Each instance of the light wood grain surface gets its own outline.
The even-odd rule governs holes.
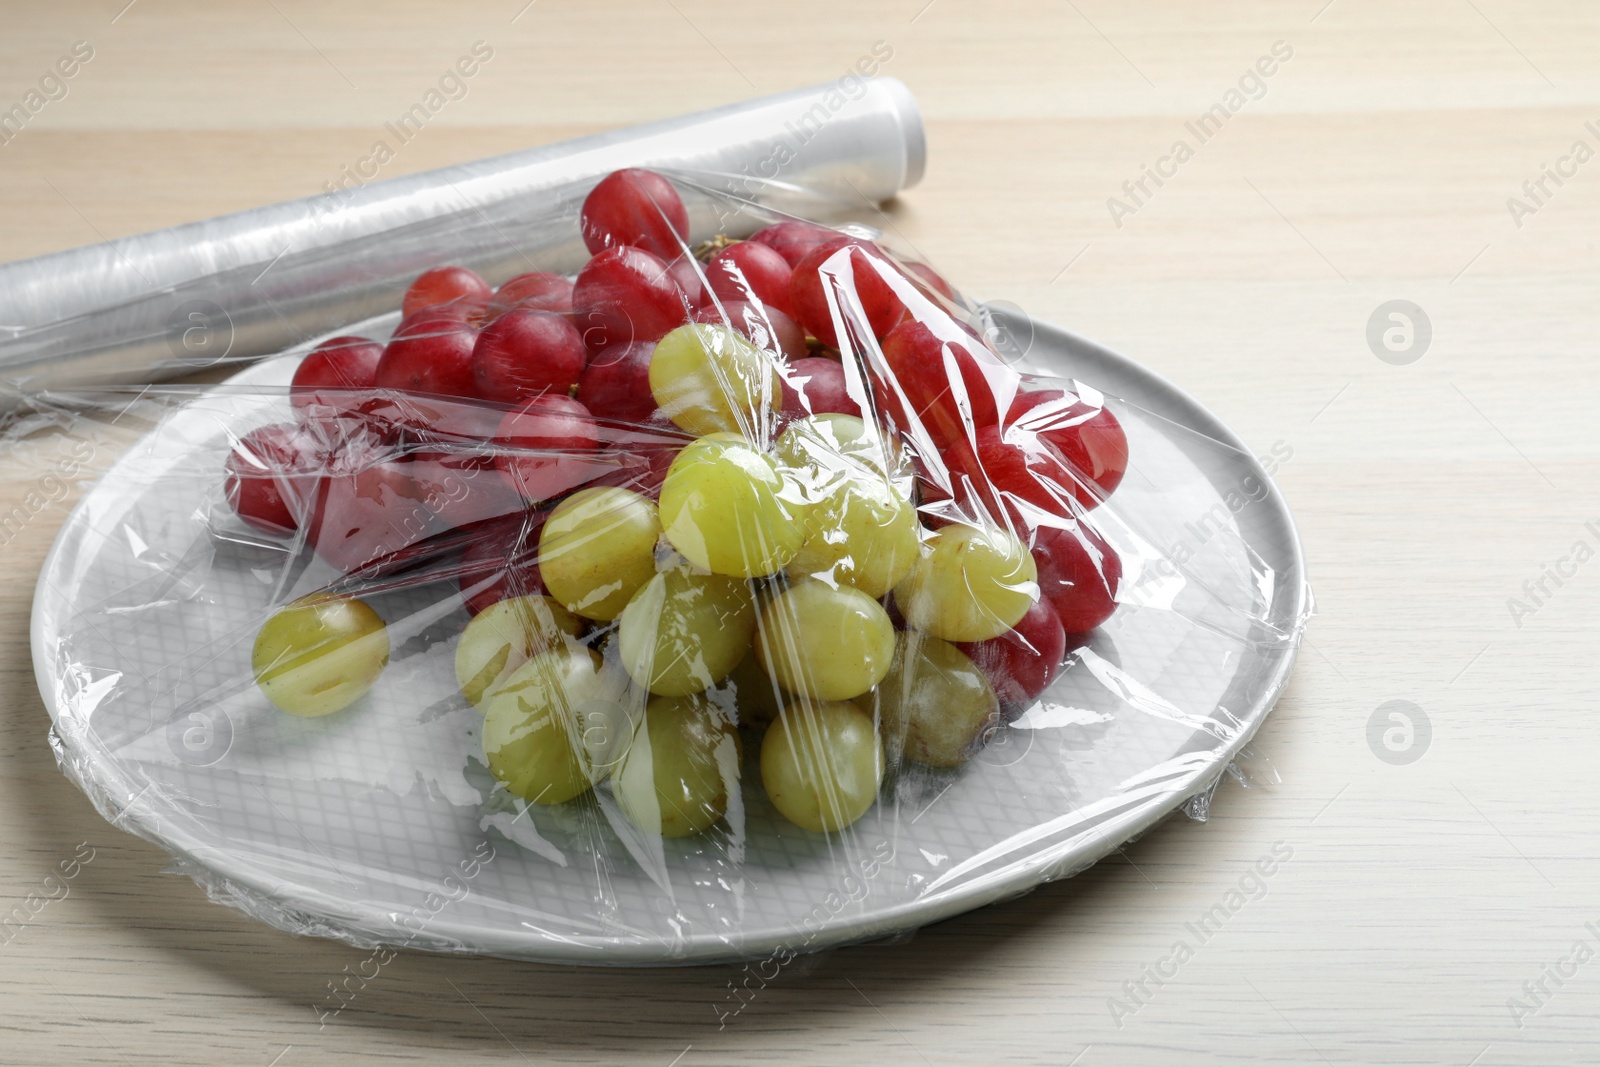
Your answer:
[[[0,552],[0,908],[21,903],[84,844],[94,851],[69,888],[0,948],[0,1062],[19,1064],[611,1063],[692,1064],[1582,1064],[1600,1057],[1600,947],[1595,643],[1600,562],[1585,564],[1519,625],[1506,605],[1600,521],[1596,298],[1600,296],[1600,160],[1582,166],[1517,225],[1506,203],[1600,124],[1600,7],[1577,0],[1297,0],[1293,3],[913,0],[760,5],[683,0],[351,4],[90,0],[8,7],[0,40],[0,110],[17,100],[78,40],[95,56],[0,154],[0,258],[15,258],[315,192],[477,39],[492,43],[496,58],[390,167],[404,173],[835,77],[880,39],[927,112],[928,177],[890,208],[897,228],[971,294],[1004,298],[1137,357],[1200,397],[1257,449],[1293,448],[1278,477],[1303,533],[1320,610],[1293,681],[1255,746],[1282,783],[1220,790],[1210,822],[1171,821],[1088,874],[889,943],[841,951],[791,967],[723,1029],[717,1017],[732,970],[598,971],[404,954],[322,1029],[312,1006],[358,951],[282,934],[208,901],[152,847],[107,825],[55,769],[29,662],[27,620],[34,578],[67,504],[54,504]],[[1253,100],[1119,228],[1106,204],[1280,40],[1293,51]],[[1278,841],[1293,851],[1266,889],[1124,1018],[1109,1007]],[[1432,346],[1409,366],[1380,362],[1364,339],[1369,315],[1391,298],[1416,301],[1432,320]],[[1415,702],[1432,722],[1429,748],[1407,766],[1382,762],[1368,743],[1368,718],[1392,699]],[[0,508],[27,491],[26,467],[11,467]]]

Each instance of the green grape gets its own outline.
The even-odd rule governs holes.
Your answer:
[[[685,696],[702,691],[727,676],[750,649],[755,623],[754,599],[746,580],[714,574],[702,574],[680,567],[656,575],[636,593],[620,616],[617,645],[620,662],[635,681],[656,695]]]
[[[840,413],[825,413],[793,421],[774,444],[774,451],[781,463],[793,469],[818,468],[826,472],[839,469],[841,460],[850,465],[861,466],[898,480],[909,474],[906,458],[896,435],[883,433],[859,417]]]
[[[762,668],[789,693],[816,700],[846,700],[868,691],[882,679],[894,655],[895,628],[880,602],[848,585],[833,586],[807,577],[776,596],[763,608],[758,621],[755,650]]]
[[[508,676],[534,655],[562,646],[564,636],[577,637],[581,632],[583,623],[550,596],[512,597],[496,602],[477,614],[468,624],[457,641],[455,663],[459,687],[469,703],[477,705],[495,684]]]
[[[832,487],[825,497],[807,510],[805,541],[785,569],[792,579],[809,575],[851,585],[875,599],[881,598],[908,575],[918,559],[920,526],[915,508],[881,476],[874,473],[851,476]]]
[[[730,791],[738,782],[741,758],[737,731],[703,693],[685,697],[653,697],[613,778],[612,790],[625,817],[641,831],[666,837],[684,837],[707,829],[726,812]]]
[[[741,432],[754,439],[759,438],[780,396],[780,377],[772,357],[727,327],[710,324],[689,324],[670,331],[656,343],[648,371],[651,390],[660,409],[679,427],[698,436],[720,431]]]
[[[800,497],[808,504],[825,499],[833,488],[846,478],[848,472],[859,465],[851,462],[819,416],[796,420],[773,443],[772,453],[781,473],[797,488]]]
[[[762,780],[768,797],[783,816],[799,827],[816,832],[834,832],[855,823],[876,801],[884,770],[882,748],[871,716],[848,702],[800,702],[787,707],[764,737],[760,757]]]
[[[635,592],[655,574],[655,547],[662,530],[656,505],[636,492],[616,487],[594,487],[574,493],[553,510],[541,533],[539,564],[541,576],[549,593],[569,610],[590,619],[608,621],[618,617]]]
[[[252,651],[252,671],[263,694],[281,710],[301,717],[320,717],[342,710],[369,692],[389,660],[390,642],[385,622],[371,607],[359,599],[315,593],[291,603],[273,614],[259,630]]]
[[[695,566],[719,574],[745,578],[767,576],[782,568],[798,551],[803,540],[804,505],[770,457],[735,434],[719,433],[701,438],[683,449],[671,464],[661,489],[660,517],[667,540]]]
[[[775,444],[774,452],[786,475],[807,502],[804,544],[785,570],[792,577],[813,576],[856,586],[877,599],[883,596],[909,573],[919,550],[917,514],[905,495],[912,488],[909,478],[891,479],[884,470],[881,442],[861,419],[849,415],[825,414],[793,422]]]
[[[873,695],[860,700],[862,707],[875,707],[886,747],[893,763],[904,757],[934,767],[958,767],[999,723],[999,698],[984,673],[960,649],[945,641],[910,631],[900,636],[891,668]]]
[[[910,574],[894,588],[895,599],[910,626],[949,641],[972,642],[998,637],[1012,629],[1038,598],[1037,570],[1030,551],[1011,532],[999,528],[952,525],[931,534]]]
[[[491,772],[515,795],[532,803],[555,805],[577,797],[606,776],[620,746],[631,733],[631,724],[621,702],[626,690],[603,670],[600,658],[585,648],[563,648],[534,655],[484,698],[483,750]]]
[[[780,689],[761,667],[759,660],[752,649],[725,679],[725,685],[731,688],[739,726],[765,730],[777,717],[785,704]]]

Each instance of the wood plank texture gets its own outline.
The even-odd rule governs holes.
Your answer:
[[[68,502],[52,505],[0,551],[0,912],[20,903],[84,842],[94,852],[69,889],[0,947],[0,1064],[522,1063],[737,1064],[1581,1064],[1600,1058],[1600,961],[1544,977],[1580,940],[1600,951],[1597,879],[1600,563],[1586,565],[1520,626],[1505,604],[1600,519],[1599,162],[1587,162],[1517,224],[1506,204],[1581,139],[1600,147],[1600,6],[1575,0],[913,1],[761,5],[689,0],[319,4],[304,0],[90,0],[14,9],[0,38],[0,111],[19,99],[79,40],[95,49],[68,87],[0,150],[0,259],[13,259],[317,191],[480,38],[495,58],[384,173],[404,173],[835,77],[880,39],[927,112],[928,178],[889,207],[891,225],[972,294],[1004,298],[1139,358],[1207,403],[1256,449],[1293,448],[1278,477],[1304,534],[1320,611],[1291,686],[1257,742],[1282,784],[1221,790],[1210,822],[1171,821],[1083,876],[889,943],[797,961],[724,1027],[717,1017],[735,970],[597,971],[403,953],[338,1017],[321,1026],[314,1008],[332,978],[366,954],[325,941],[289,937],[208,901],[188,880],[163,873],[165,853],[106,824],[54,767],[27,647],[32,583]],[[1106,204],[1280,40],[1293,52],[1248,105],[1118,226]],[[1294,851],[1265,891],[1121,1018],[1109,1006],[1279,840]],[[1380,363],[1364,341],[1369,314],[1395,297],[1420,303],[1434,324],[1431,349],[1408,367]],[[1418,763],[1391,767],[1368,749],[1367,718],[1387,699],[1413,700],[1432,720],[1432,747]],[[21,499],[37,476],[26,452],[8,457],[0,510]],[[1509,997],[1538,1007],[1513,1019]]]

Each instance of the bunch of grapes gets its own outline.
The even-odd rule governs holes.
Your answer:
[[[950,286],[926,265],[899,260],[871,240],[797,220],[690,247],[688,212],[675,186],[651,171],[621,170],[602,180],[584,203],[580,230],[592,257],[574,279],[534,272],[492,287],[463,266],[428,270],[409,287],[392,341],[337,337],[310,352],[293,378],[295,420],[244,435],[228,458],[226,492],[239,517],[262,532],[298,539],[345,575],[455,576],[470,618],[455,647],[461,694],[482,711],[485,762],[507,790],[531,804],[562,804],[604,783],[624,816],[644,832],[681,837],[715,825],[740,785],[745,739],[759,737],[759,776],[772,805],[795,825],[820,833],[845,828],[873,807],[885,776],[904,761],[955,768],[1052,683],[1069,645],[1112,615],[1121,565],[1090,516],[1124,476],[1128,442],[1114,414],[1096,397],[1031,384],[996,353]],[[323,594],[287,606],[262,627],[254,667],[266,695],[289,713],[321,716],[347,707],[371,687],[389,654],[381,620],[363,601]]]

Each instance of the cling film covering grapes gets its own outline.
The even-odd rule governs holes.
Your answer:
[[[68,770],[92,756],[146,789],[137,809],[77,775],[95,797],[165,844],[160,818],[185,820],[183,863],[219,897],[293,929],[300,911],[341,916],[317,929],[349,940],[554,958],[671,960],[814,948],[891,929],[879,917],[914,908],[922,922],[1075,868],[1073,844],[1155,797],[1202,791],[1250,732],[1237,665],[1248,656],[1291,654],[1305,614],[1240,526],[1272,488],[1243,486],[1240,508],[1204,472],[1255,462],[1230,442],[1118,395],[1100,368],[1017,347],[1029,320],[975,304],[903,244],[865,225],[826,226],[718,193],[692,176],[622,169],[573,197],[562,222],[586,253],[487,276],[456,262],[408,271],[393,309],[210,387],[145,390],[128,409],[147,434],[105,478],[119,493],[83,517],[64,564],[92,589],[42,653],[59,665],[57,747]],[[394,918],[456,860],[487,840],[494,855],[468,896],[403,938]],[[859,880],[870,855],[872,883],[834,909],[840,878]]]

